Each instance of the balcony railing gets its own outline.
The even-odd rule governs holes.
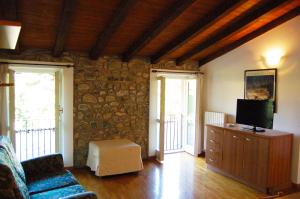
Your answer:
[[[182,123],[182,116],[180,115],[170,115],[166,117],[165,124],[164,128],[165,128],[164,147],[164,151],[167,153],[183,150],[183,142]]]
[[[56,147],[55,138],[55,123],[51,120],[23,120],[21,121],[16,121],[15,126],[15,136],[16,154],[20,161],[49,154],[55,153],[55,145]]]

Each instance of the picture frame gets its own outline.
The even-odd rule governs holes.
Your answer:
[[[273,101],[274,103],[274,107],[276,107],[277,78],[277,71],[276,67],[271,69],[267,69],[249,70],[245,70],[244,79],[244,99],[265,100],[269,99]]]

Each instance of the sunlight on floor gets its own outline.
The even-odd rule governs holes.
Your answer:
[[[165,155],[165,160],[163,164],[148,160],[144,162],[144,170],[135,175],[134,173],[105,177],[101,178],[93,175],[93,173],[85,169],[75,169],[73,172],[80,182],[89,190],[91,190],[97,193],[100,199],[110,198],[151,199],[204,199],[254,199],[262,195],[262,194],[250,188],[231,179],[218,174],[207,169],[205,161],[203,158],[194,157],[186,153],[175,153],[171,154]]]

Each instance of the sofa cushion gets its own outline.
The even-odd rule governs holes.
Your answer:
[[[61,173],[65,171],[64,167],[62,154],[49,154],[51,155],[47,155],[30,159],[25,161],[22,161],[21,163],[25,172],[27,183],[27,184],[32,182],[38,180],[57,175],[57,173]]]
[[[1,198],[12,199],[25,199],[29,198],[29,193],[26,185],[22,178],[20,177],[15,168],[10,158],[8,153],[4,148],[0,148],[0,192]]]
[[[4,148],[7,152],[12,163],[15,168],[16,171],[20,177],[23,181],[25,184],[26,182],[26,180],[25,173],[22,166],[20,162],[17,158],[14,151],[13,147],[9,138],[10,137],[4,136],[0,136],[0,148]]]
[[[78,182],[72,174],[68,171],[64,171],[63,173],[50,177],[49,177],[35,181],[32,182],[28,184],[27,185],[29,192],[30,195],[36,194],[38,193],[47,191],[68,186],[78,184]]]
[[[76,194],[85,192],[85,190],[82,186],[78,185],[72,185],[74,186],[69,186],[62,188],[51,190],[52,191],[43,192],[32,195],[31,196],[30,198],[33,199],[55,199],[64,197],[69,196],[73,194]]]

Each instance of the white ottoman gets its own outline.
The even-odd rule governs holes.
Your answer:
[[[87,162],[87,166],[91,168],[92,171],[95,171],[95,175],[100,176],[119,174],[139,171],[143,169],[143,165],[141,157],[141,147],[135,143],[125,139],[116,139],[114,140],[90,141]]]

